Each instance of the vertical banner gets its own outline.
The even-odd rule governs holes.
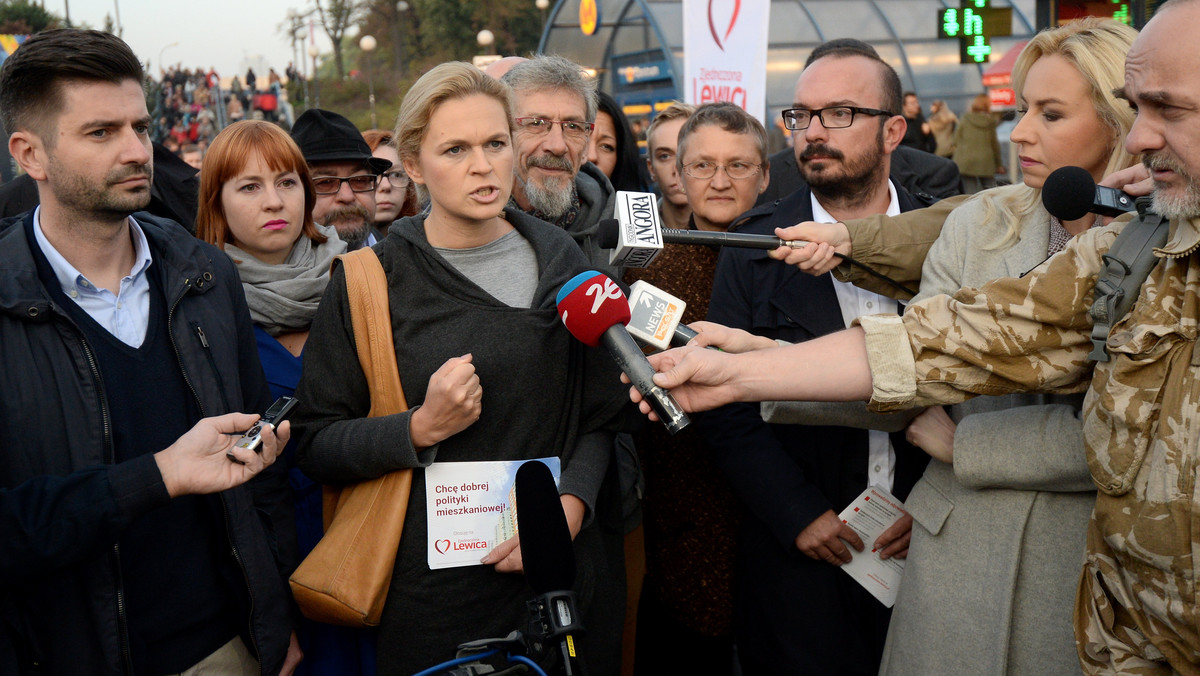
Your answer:
[[[696,105],[721,101],[733,102],[763,122],[765,114],[765,88],[770,0],[683,0],[685,93],[687,102]]]

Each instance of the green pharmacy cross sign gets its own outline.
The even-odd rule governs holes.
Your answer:
[[[1012,34],[1012,6],[999,8],[990,6],[990,0],[962,0],[960,7],[938,10],[938,37],[942,39],[957,39],[960,45],[960,63],[965,64],[987,63],[993,50],[988,39],[997,36],[1008,36]]]

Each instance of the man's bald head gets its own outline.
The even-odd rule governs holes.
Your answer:
[[[1126,138],[1126,150],[1135,155],[1142,155],[1143,163],[1151,172],[1155,184],[1153,205],[1156,212],[1171,218],[1191,218],[1200,216],[1200,58],[1190,46],[1190,38],[1195,26],[1200,24],[1200,0],[1173,0],[1161,6],[1136,39],[1126,58],[1124,86],[1116,93],[1127,100],[1138,113]]]
[[[500,79],[518,64],[528,60],[527,58],[516,56],[508,56],[490,64],[484,68],[484,72],[493,78]]]

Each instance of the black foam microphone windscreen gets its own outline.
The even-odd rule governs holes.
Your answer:
[[[1096,185],[1088,172],[1080,167],[1061,167],[1050,174],[1044,184],[1042,196],[1043,204],[1049,213],[1063,221],[1069,221],[1081,218],[1090,213],[1111,217],[1115,217],[1136,210],[1136,199],[1131,195],[1115,188]]]
[[[576,572],[575,556],[566,519],[552,473],[544,463],[535,460],[526,462],[519,467],[515,477],[516,512],[522,557],[526,578],[535,592],[541,594],[556,591],[570,590],[573,586]]]
[[[1092,210],[1096,194],[1096,184],[1090,173],[1080,167],[1066,166],[1053,171],[1045,180],[1042,190],[1042,201],[1048,212],[1063,221],[1069,221],[1081,218]]]
[[[599,246],[604,249],[614,249],[618,245],[619,237],[619,222],[615,219],[604,219],[598,222],[597,234]]]

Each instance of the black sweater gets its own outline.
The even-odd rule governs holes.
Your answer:
[[[628,401],[611,358],[574,340],[559,321],[554,302],[559,288],[587,264],[570,235],[513,209],[505,216],[535,249],[540,277],[530,309],[509,307],[495,299],[458,272],[427,243],[423,216],[407,217],[392,226],[386,239],[374,247],[388,276],[394,346],[406,399],[413,409],[422,403],[430,376],[450,358],[470,353],[483,389],[482,417],[466,429],[419,454],[410,442],[408,412],[380,418],[366,418],[370,406],[366,380],[358,367],[343,271],[336,270],[313,323],[297,395],[302,403],[293,419],[299,442],[298,458],[301,468],[319,481],[348,483],[406,467],[416,468],[405,528],[381,625],[379,651],[381,673],[412,673],[454,656],[454,647],[462,641],[503,635],[522,626],[525,600],[534,596],[521,575],[500,574],[488,566],[430,570],[427,561],[424,467],[434,461],[516,460],[558,455],[564,460],[560,491],[581,497],[590,508],[611,454],[611,435],[603,431]],[[582,604],[586,604],[600,560],[587,526],[576,541]]]

